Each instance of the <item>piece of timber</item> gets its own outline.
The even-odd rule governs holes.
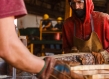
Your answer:
[[[109,76],[109,70],[103,69],[100,69],[96,70],[70,70],[73,72],[84,75],[90,75],[103,74],[108,74]]]
[[[107,64],[103,64],[99,65],[82,65],[71,67],[71,71],[75,72],[76,73],[85,75],[89,75],[102,74],[109,74],[109,65]]]
[[[70,70],[76,73],[86,75],[90,75],[103,74],[108,74],[109,76],[109,64],[103,64],[99,65],[81,65],[70,67],[72,69]],[[62,54],[50,56],[50,57],[59,58],[70,56],[77,55],[82,55],[87,53],[70,53],[68,54]],[[42,59],[46,57],[47,57],[49,56],[45,56],[41,57]]]
[[[49,56],[43,56],[39,58],[41,58],[44,59],[42,58],[49,57],[60,58],[68,56],[77,55],[81,55],[86,54],[88,53],[84,53],[78,52],[80,53],[74,53],[64,54],[60,54]]]
[[[80,65],[72,67],[71,66],[71,70],[98,70],[101,69],[99,70],[104,69],[108,69],[109,71],[109,64],[103,64],[99,65]]]
[[[92,78],[93,79],[109,79],[109,74],[95,74],[97,75],[93,75]]]

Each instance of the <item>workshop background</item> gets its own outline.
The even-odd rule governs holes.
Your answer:
[[[44,14],[48,14],[50,19],[52,20],[53,27],[54,26],[55,26],[57,18],[59,17],[63,18],[63,21],[67,18],[71,16],[71,9],[67,1],[68,0],[24,0],[28,13],[27,15],[18,19],[17,20],[17,27],[19,30],[20,37],[21,36],[26,36],[27,40],[27,44],[26,44],[28,48],[34,55],[41,56],[43,51],[44,52],[46,52],[42,50],[45,48],[41,46],[48,43],[45,43],[45,41],[43,41],[39,43],[39,41],[34,42],[32,41],[31,43],[31,40],[44,40],[42,39],[45,34],[46,33],[41,32],[40,28],[40,24]],[[99,11],[107,13],[109,13],[109,1],[107,0],[93,0],[94,4],[94,9],[95,11]],[[56,42],[53,40],[52,42],[52,39],[50,43],[47,44],[51,44]],[[62,49],[61,52],[59,53],[62,53]],[[50,52],[52,52],[51,49]],[[48,34],[47,32],[46,34]],[[49,50],[48,51],[49,53]]]

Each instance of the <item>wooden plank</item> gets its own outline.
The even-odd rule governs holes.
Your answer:
[[[63,54],[59,54],[51,56],[50,55],[49,57],[60,58],[68,56],[78,55],[82,55],[87,53],[80,52],[79,53],[75,53]],[[46,57],[48,57],[48,56],[41,56],[43,57],[39,57],[42,59]]]
[[[105,69],[109,69],[109,64],[104,64],[100,65],[82,65],[71,67],[71,70],[92,70]]]
[[[100,70],[72,70],[72,72],[74,72],[78,74],[86,75],[90,75],[103,74],[109,74],[109,70],[102,69]]]
[[[71,71],[72,71],[79,74],[86,75],[90,75],[103,74],[109,74],[109,65],[107,64],[104,64],[100,65],[82,65],[71,67]]]
[[[93,79],[109,79],[109,74],[95,74],[97,75],[93,75],[92,78]]]

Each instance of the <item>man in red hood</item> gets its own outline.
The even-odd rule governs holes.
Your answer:
[[[103,56],[105,56],[106,53],[107,55],[109,51],[109,34],[108,36],[109,32],[109,16],[108,14],[96,11],[93,11],[94,7],[92,0],[69,0],[69,3],[72,9],[72,17],[67,18],[65,22],[64,21],[63,32],[63,51],[64,49],[65,53],[70,53],[72,48],[76,48],[79,52],[89,52],[94,53],[92,52],[100,53],[98,52],[102,53]],[[107,58],[109,57],[104,57],[106,58]],[[105,54],[103,53],[105,52]]]

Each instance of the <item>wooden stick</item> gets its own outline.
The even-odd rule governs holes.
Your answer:
[[[79,55],[87,54],[88,53],[84,53],[78,52],[80,53],[73,53],[65,54],[61,54],[50,56],[45,56],[39,57],[42,59],[46,57],[49,57],[60,58],[68,56]]]

